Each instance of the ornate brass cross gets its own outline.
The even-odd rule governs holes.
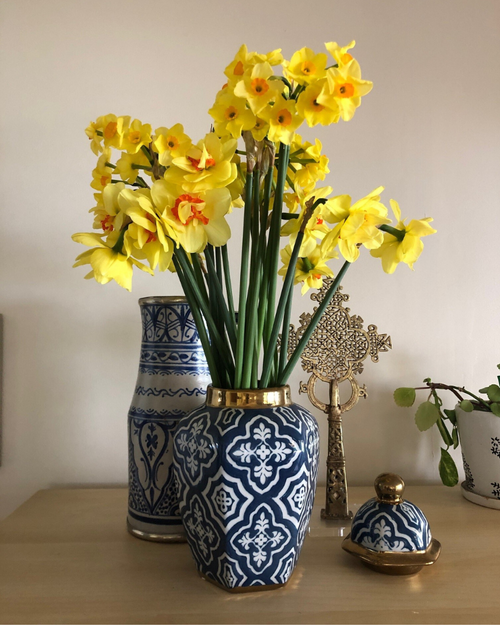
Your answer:
[[[363,362],[369,354],[373,362],[379,362],[379,352],[386,352],[392,347],[390,335],[378,333],[376,325],[369,325],[367,330],[363,330],[363,319],[356,315],[349,316],[350,308],[343,308],[343,302],[349,301],[349,295],[342,293],[340,286],[307,344],[301,358],[303,369],[311,375],[307,383],[300,382],[300,393],[307,393],[312,404],[328,415],[328,447],[326,504],[321,513],[322,518],[339,520],[352,518],[352,514],[349,510],[342,428],[342,414],[352,408],[361,397],[367,397],[367,391],[364,384],[361,388],[354,375],[361,374],[364,367]],[[291,324],[289,342],[289,354],[294,349],[309,324],[313,313],[303,313],[300,318],[300,324],[297,329]],[[329,383],[329,403],[325,404],[318,399],[315,393],[315,387],[318,380]],[[342,381],[348,381],[351,385],[351,396],[343,405],[340,400],[339,386]],[[322,289],[310,295],[312,300],[321,302],[332,281],[325,278]]]

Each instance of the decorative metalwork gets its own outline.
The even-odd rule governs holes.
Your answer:
[[[350,298],[339,287],[308,342],[301,359],[303,369],[311,375],[307,383],[300,382],[300,393],[307,393],[312,404],[328,415],[328,446],[326,504],[321,513],[322,518],[339,520],[353,518],[348,508],[348,497],[342,427],[342,414],[354,407],[360,397],[367,398],[366,385],[360,386],[355,377],[363,372],[365,359],[369,356],[373,362],[378,362],[380,352],[387,352],[392,346],[391,337],[386,334],[379,334],[376,325],[369,325],[367,329],[363,329],[363,319],[357,315],[350,315],[350,309],[342,305]],[[313,313],[303,313],[300,318],[300,324],[297,329],[291,324],[289,340],[289,354],[291,354],[311,321]],[[318,380],[329,383],[329,403],[325,404],[315,395],[315,387]],[[310,296],[313,301],[321,302],[332,283],[331,279],[324,279],[323,287]],[[339,386],[344,380],[351,384],[351,396],[343,405],[340,399]]]

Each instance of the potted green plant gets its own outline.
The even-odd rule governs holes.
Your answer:
[[[403,407],[410,407],[414,405],[417,391],[425,390],[429,393],[427,399],[419,405],[415,414],[415,422],[419,431],[425,431],[436,425],[446,447],[442,447],[439,463],[439,474],[444,485],[452,487],[458,483],[458,469],[448,449],[461,447],[464,468],[466,479],[461,486],[463,496],[470,501],[485,506],[500,509],[500,418],[500,375],[497,384],[492,384],[479,390],[477,395],[460,386],[434,382],[429,377],[423,381],[425,386],[412,388],[404,387],[395,390],[394,399],[397,405]],[[438,393],[443,390],[451,392],[458,401],[454,409],[443,408],[443,401]]]

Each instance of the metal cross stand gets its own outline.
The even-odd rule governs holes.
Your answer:
[[[328,447],[326,504],[320,515],[325,519],[345,520],[353,517],[348,508],[348,498],[342,428],[342,414],[355,406],[361,396],[367,398],[367,391],[364,384],[361,388],[354,376],[361,374],[364,367],[363,362],[369,354],[373,362],[379,362],[379,352],[386,352],[392,347],[390,335],[378,333],[376,325],[369,325],[367,330],[363,330],[363,319],[356,315],[349,316],[350,308],[343,308],[343,302],[349,301],[349,295],[342,293],[340,286],[307,344],[301,358],[303,369],[311,375],[307,383],[301,382],[299,393],[307,393],[312,404],[328,415]],[[303,313],[300,318],[300,324],[296,331],[291,324],[289,342],[289,353],[291,353],[309,324],[313,313]],[[319,400],[315,393],[315,387],[318,380],[329,383],[329,403],[325,404]],[[351,385],[351,396],[343,405],[340,400],[339,386],[342,381],[348,381]],[[331,279],[324,279],[323,288],[311,295],[312,300],[321,302],[331,284]]]

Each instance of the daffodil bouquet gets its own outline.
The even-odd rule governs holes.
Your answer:
[[[209,112],[214,121],[209,133],[195,144],[179,123],[153,131],[150,125],[126,116],[104,115],[85,129],[98,160],[91,185],[95,189],[94,228],[99,232],[74,234],[72,239],[91,248],[78,256],[74,266],[91,264],[88,276],[103,284],[113,280],[130,291],[133,267],[146,272],[176,271],[193,314],[215,386],[229,388],[263,388],[285,384],[304,347],[347,270],[364,247],[382,261],[383,270],[391,274],[400,261],[412,267],[424,247],[420,237],[433,233],[429,218],[403,222],[397,202],[390,201],[397,222],[393,227],[380,197],[383,186],[353,204],[349,195],[332,196],[332,187],[320,185],[330,169],[320,141],[305,142],[297,132],[301,124],[327,126],[352,119],[363,98],[372,88],[372,83],[362,79],[358,61],[349,53],[355,42],[343,47],[334,42],[326,44],[326,54],[303,47],[286,62],[279,49],[266,54],[250,52],[243,45],[225,71],[226,80]],[[288,336],[294,284],[302,284],[302,292],[321,287],[324,275],[335,279],[292,355],[288,353]],[[234,209],[244,209],[238,303],[234,299],[227,243],[231,235],[227,218]],[[335,275],[328,263],[340,255],[345,261]],[[284,278],[278,295],[278,276]]]

